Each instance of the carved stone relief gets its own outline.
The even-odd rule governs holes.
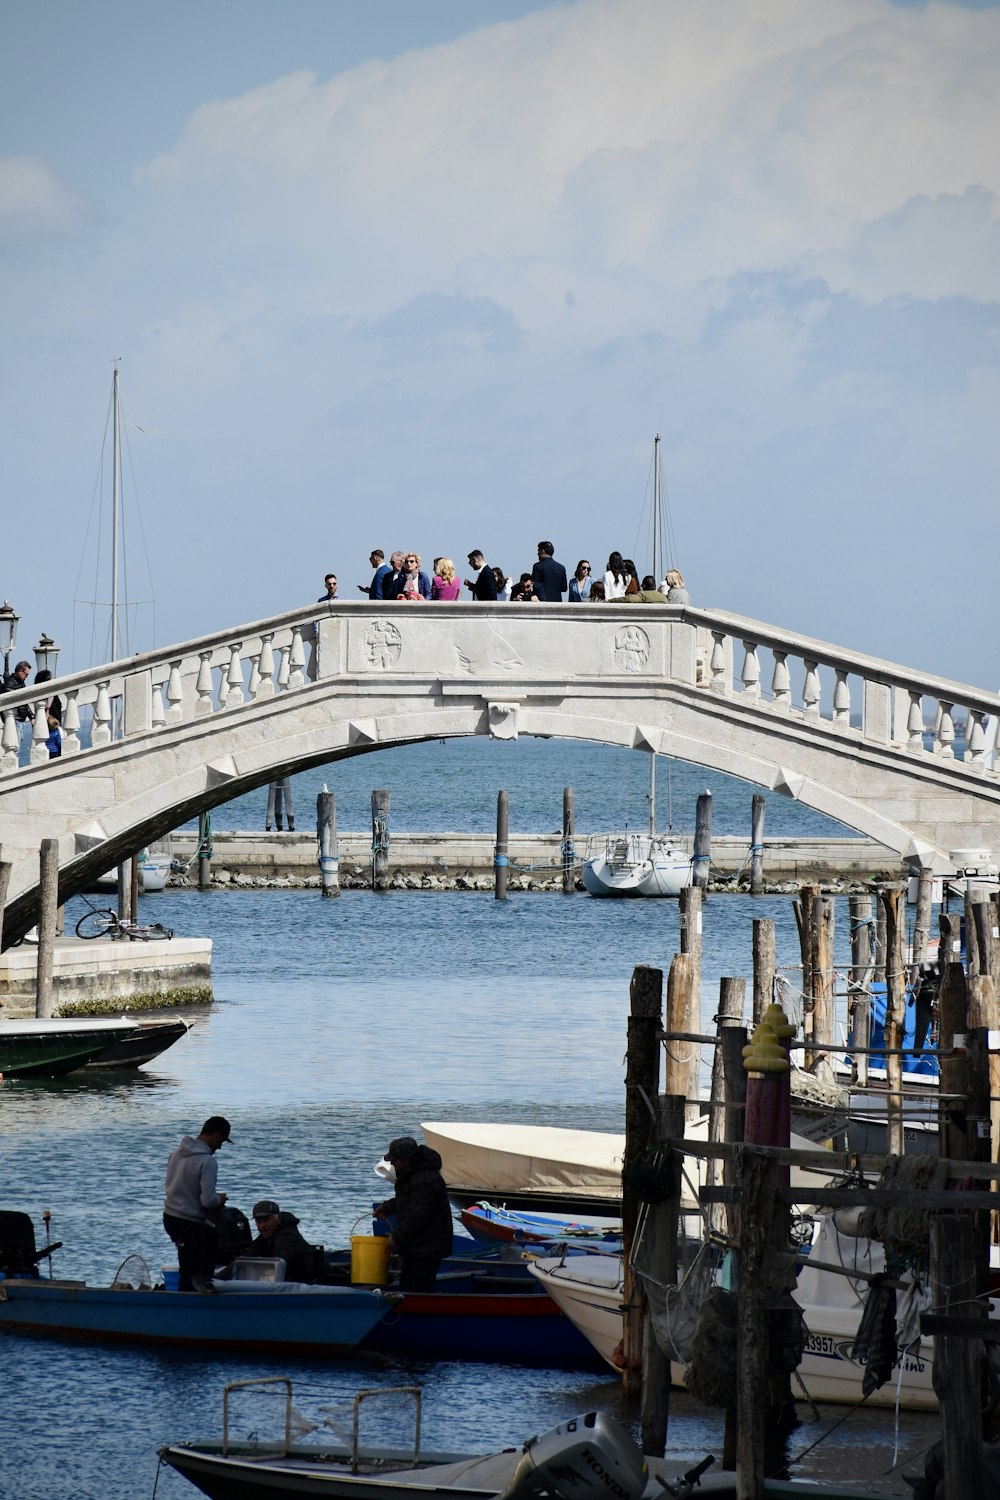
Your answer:
[[[515,702],[490,702],[488,706],[489,722],[489,733],[492,738],[503,740],[514,740],[518,738],[518,716],[519,704]]]
[[[616,632],[614,639],[614,659],[616,668],[620,671],[635,673],[643,671],[647,665],[650,653],[650,638],[642,627],[629,625],[621,628]]]
[[[364,641],[366,659],[371,666],[385,670],[395,665],[400,657],[402,644],[402,636],[395,624],[384,620],[376,620],[369,627],[365,634]]]

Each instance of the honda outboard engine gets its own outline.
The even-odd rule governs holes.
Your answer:
[[[642,1454],[624,1426],[613,1418],[602,1413],[591,1412],[566,1422],[527,1442],[513,1478],[500,1500],[540,1500],[544,1497],[556,1497],[560,1500],[639,1500],[647,1484],[648,1472]]]

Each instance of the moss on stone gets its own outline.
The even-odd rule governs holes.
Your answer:
[[[175,986],[167,990],[144,994],[140,993],[122,997],[101,997],[60,1006],[56,1014],[61,1018],[105,1016],[114,1016],[133,1012],[210,1004],[214,998],[211,986],[207,985]]]

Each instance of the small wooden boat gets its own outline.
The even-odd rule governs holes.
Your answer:
[[[478,1244],[493,1245],[497,1243],[537,1245],[566,1241],[604,1244],[616,1248],[621,1239],[622,1225],[620,1218],[606,1217],[582,1221],[569,1215],[535,1213],[510,1209],[484,1201],[470,1205],[459,1212],[459,1219],[463,1226]]]
[[[62,1076],[82,1069],[105,1070],[137,1068],[152,1060],[185,1035],[189,1028],[188,1023],[178,1018],[139,1019],[123,1016],[115,1019],[95,1018],[47,1018],[0,1021],[0,1075],[9,1078],[37,1078]]]
[[[351,1426],[353,1441],[333,1434],[328,1442],[292,1443],[291,1381],[278,1379],[272,1385],[286,1385],[285,1433],[270,1442],[234,1440],[229,1398],[237,1396],[237,1385],[226,1388],[222,1441],[172,1444],[160,1450],[159,1458],[213,1500],[289,1500],[301,1496],[358,1500],[510,1500],[629,1500],[662,1500],[662,1495],[706,1494],[720,1500],[736,1500],[739,1478],[734,1472],[706,1473],[714,1460],[710,1455],[678,1474],[676,1461],[643,1456],[625,1428],[609,1415],[591,1410],[515,1447],[484,1455],[420,1451],[420,1389],[406,1386],[357,1393]],[[416,1406],[415,1435],[410,1448],[367,1448],[360,1445],[358,1404],[369,1399],[398,1398],[410,1394]],[[874,1496],[847,1484],[764,1480],[760,1492],[766,1500],[808,1495],[813,1500],[874,1500]],[[266,1382],[240,1382],[245,1392]]]
[[[421,1126],[425,1141],[441,1155],[443,1174],[453,1200],[464,1205],[484,1199],[503,1201],[508,1207],[581,1213],[592,1209],[609,1215],[620,1209],[624,1135],[532,1125],[424,1121]]]
[[[162,1347],[199,1347],[216,1353],[237,1352],[262,1357],[278,1355],[337,1356],[355,1350],[369,1332],[398,1303],[400,1295],[372,1288],[249,1282],[215,1283],[217,1295],[142,1287],[94,1287],[79,1281],[11,1278],[0,1282],[0,1331]]]
[[[62,1076],[84,1066],[123,1041],[136,1030],[136,1022],[123,1017],[115,1020],[29,1019],[0,1020],[0,1076],[7,1078],[37,1078]]]

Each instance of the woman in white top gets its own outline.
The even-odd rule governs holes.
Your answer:
[[[617,600],[624,597],[627,584],[623,559],[619,552],[613,550],[608,559],[607,570],[605,574],[605,597],[607,601]]]
[[[513,581],[501,567],[495,566],[492,569],[497,586],[497,598],[499,602],[509,602],[513,585]]]

